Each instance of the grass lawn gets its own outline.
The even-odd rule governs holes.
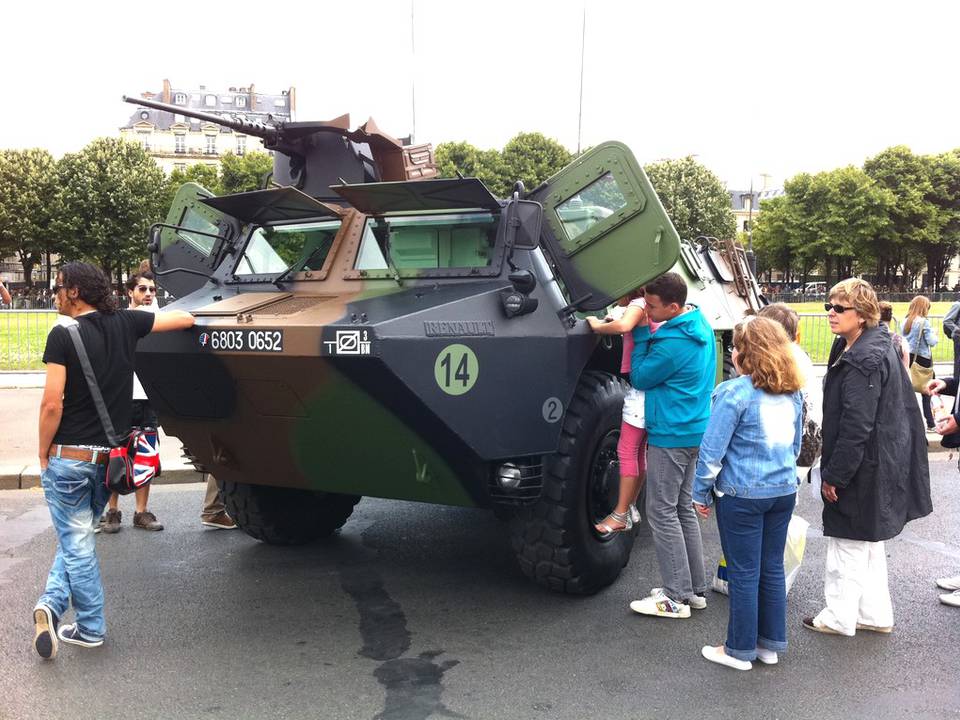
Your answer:
[[[800,333],[800,343],[815,363],[823,363],[827,361],[834,336],[830,331],[822,301],[821,302],[793,303],[789,305],[801,314]],[[939,335],[939,342],[932,348],[934,361],[942,363],[953,362],[953,342],[942,333],[942,317],[953,303],[947,302],[932,303],[930,313],[932,325]],[[909,302],[898,302],[893,304],[894,317],[901,325],[907,313]]]
[[[41,312],[5,311],[0,313],[0,370],[12,371],[21,370],[43,370],[42,355],[49,329],[57,320],[57,312]]]

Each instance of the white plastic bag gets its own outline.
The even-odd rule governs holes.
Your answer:
[[[809,523],[798,515],[794,514],[790,519],[784,551],[784,567],[786,586],[786,591],[789,592],[799,572],[803,557]],[[717,570],[712,583],[712,590],[725,595],[729,594],[727,567],[725,557],[721,554]]]

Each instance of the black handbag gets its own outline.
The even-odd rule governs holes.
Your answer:
[[[808,399],[804,397],[802,408],[802,429],[801,448],[796,463],[798,467],[812,467],[822,452],[822,429],[810,416],[808,405]]]
[[[102,425],[111,448],[106,473],[105,485],[111,492],[125,495],[133,492],[143,486],[146,482],[137,483],[134,465],[134,459],[144,434],[140,429],[131,429],[126,436],[117,436],[113,426],[80,334],[78,325],[69,325],[67,329],[75,348]]]

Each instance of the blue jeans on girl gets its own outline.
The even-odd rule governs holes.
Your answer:
[[[109,492],[105,487],[106,465],[52,457],[42,475],[41,482],[58,539],[57,552],[47,580],[45,590],[38,603],[49,607],[58,618],[62,618],[72,601],[78,630],[85,639],[100,640],[105,636],[104,599],[98,560],[96,556],[94,528],[108,500]]]
[[[723,551],[727,564],[730,600],[726,654],[744,661],[755,661],[757,646],[776,652],[784,652],[787,647],[786,622],[786,594],[783,558],[788,527],[797,495],[790,494],[774,498],[754,499],[725,495],[716,499],[716,517]]]

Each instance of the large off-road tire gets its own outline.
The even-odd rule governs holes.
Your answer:
[[[612,583],[628,561],[636,532],[619,532],[605,539],[593,528],[615,505],[619,487],[619,464],[616,449],[621,421],[623,397],[627,387],[620,379],[607,373],[585,372],[564,417],[558,452],[544,459],[543,490],[537,504],[518,513],[511,521],[512,545],[522,571],[525,575],[551,590],[575,594],[591,594]]]
[[[303,544],[330,535],[344,524],[361,496],[319,492],[306,490],[237,483],[217,480],[228,513],[247,534],[268,544],[283,545]]]

